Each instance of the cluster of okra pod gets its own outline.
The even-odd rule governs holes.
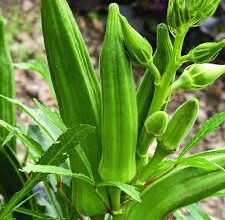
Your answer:
[[[185,36],[189,29],[197,25],[205,19],[213,15],[219,4],[220,0],[169,0],[167,19],[167,24],[158,24],[157,29],[157,48],[154,52],[149,42],[131,27],[125,17],[120,14],[118,4],[110,4],[105,36],[100,57],[100,82],[97,78],[87,57],[87,52],[83,47],[84,42],[80,38],[80,34],[67,4],[62,0],[52,1],[42,0],[42,15],[43,33],[49,66],[59,105],[59,110],[64,122],[68,127],[72,126],[74,121],[96,126],[96,136],[89,137],[83,149],[92,166],[94,175],[97,181],[115,181],[128,184],[139,185],[144,185],[155,171],[162,160],[177,150],[192,127],[197,117],[199,105],[198,99],[193,98],[182,104],[174,113],[170,119],[166,111],[167,104],[176,90],[181,89],[196,90],[204,88],[213,82],[225,72],[225,65],[209,64],[225,45],[224,40],[218,42],[204,43],[191,50],[187,55],[181,54]],[[79,180],[73,180],[75,207],[83,214],[90,216],[105,213],[105,205],[102,201],[108,201],[109,192],[113,210],[120,210],[121,192],[117,187],[111,187],[107,193],[104,187],[100,187],[101,200],[96,194],[92,187]],[[73,76],[77,81],[79,89],[66,98],[61,95],[66,89],[67,84],[61,86],[58,80],[64,81],[63,77],[64,71],[70,72],[72,67],[78,76]],[[131,63],[135,63],[146,71],[137,91],[136,91]],[[86,172],[83,164],[79,161],[79,157],[75,159],[70,155],[71,165],[74,172]],[[157,144],[156,151],[151,159],[148,155],[148,149],[155,140]],[[176,79],[176,72],[184,64],[190,62],[195,63],[186,67],[181,75]],[[76,69],[71,63],[78,55],[84,58],[76,62]],[[59,60],[64,53],[66,65],[62,71],[63,61]],[[63,43],[60,31],[65,33]],[[76,105],[71,102],[74,93]],[[71,114],[67,113],[71,108]]]

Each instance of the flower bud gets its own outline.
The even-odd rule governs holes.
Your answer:
[[[155,136],[159,136],[161,135],[165,132],[168,122],[168,117],[167,113],[162,111],[159,111],[154,113],[146,119],[145,123],[145,127],[148,134],[151,134]]]
[[[176,33],[176,32],[184,27],[186,28],[186,27],[190,28],[192,26],[198,25],[201,21],[212,16],[215,12],[220,2],[220,0],[169,0],[169,2],[167,14],[167,20],[168,24],[173,32]]]
[[[216,58],[218,54],[221,50],[221,49],[225,47],[225,40],[223,40],[219,42],[210,42],[204,43],[200,45],[195,48],[189,53],[190,57],[190,59],[192,62],[201,63],[205,63],[210,62]]]
[[[147,68],[152,61],[152,48],[148,41],[143,37],[133,28],[132,28],[125,17],[119,14],[120,20],[121,23],[123,36],[126,48],[128,52],[128,53],[132,60],[141,66]]]
[[[173,85],[173,90],[181,88],[182,89],[196,90],[201,89],[211,84],[223,74],[225,73],[225,65],[211,64],[208,63],[204,64],[194,64],[186,68],[183,73],[179,78]]]
[[[197,117],[199,107],[199,103],[197,99],[193,98],[194,99],[190,99],[184,103],[176,110],[168,124],[167,128],[165,132],[159,139],[159,146],[168,151],[172,153],[173,152],[178,148],[185,138],[189,132],[193,125]]]
[[[189,11],[191,15],[192,19],[192,25],[199,24],[199,22],[212,16],[215,12],[219,5],[221,1],[222,0],[188,0],[188,5]]]

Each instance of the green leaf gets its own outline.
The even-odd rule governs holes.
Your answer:
[[[35,211],[23,208],[20,207],[20,208],[15,209],[15,212],[24,214],[30,216],[34,217],[36,219],[49,220],[53,220],[56,218],[53,218],[38,212],[35,212]]]
[[[4,146],[8,144],[12,139],[15,135],[16,137],[16,133],[15,130],[11,130],[13,131],[10,131],[8,135],[6,137],[3,143],[2,142],[2,146]]]
[[[59,128],[60,128],[61,131],[66,131],[66,127],[62,120],[58,111],[50,109],[50,108],[40,103],[38,100],[34,99],[34,102],[41,111],[42,113],[46,115],[47,118],[51,121]]]
[[[82,125],[69,129],[58,138],[57,142],[54,143],[44,154],[40,159],[38,163],[40,165],[51,165],[58,166],[64,162],[67,157],[66,152],[67,154],[70,150],[74,150],[74,147],[84,140],[89,134],[93,132],[94,128],[94,127],[86,125]],[[32,178],[25,183],[23,188],[18,192],[13,195],[9,201],[4,209],[0,210],[0,219],[2,220],[6,218],[12,211],[12,210],[29,192],[36,184],[44,178],[48,174],[37,173],[32,174]]]
[[[5,128],[6,129],[11,133],[12,132],[16,133],[15,134],[18,138],[25,146],[31,153],[34,158],[39,158],[43,155],[44,151],[43,152],[42,148],[39,143],[34,140],[21,131],[22,130],[18,128],[13,126],[2,120],[0,120],[0,126]]]
[[[53,96],[55,97],[55,93],[51,79],[50,73],[48,68],[44,61],[41,59],[38,59],[34,60],[30,60],[30,61],[26,63],[24,62],[20,63],[16,63],[15,62],[14,67],[19,68],[25,70],[31,71],[32,72],[39,73],[47,83],[50,89]]]
[[[39,126],[34,124],[30,124],[28,125],[27,136],[28,136],[40,144],[43,150],[43,151],[47,151],[47,150],[53,143],[52,139],[41,130]]]
[[[60,167],[49,165],[29,165],[25,167],[23,167],[23,169],[21,171],[29,173],[31,172],[36,173],[54,174],[59,175],[68,176],[80,179],[85,181],[93,185],[94,184],[92,180],[87,176],[83,174],[79,173],[73,173],[71,170]]]
[[[85,153],[81,147],[80,146],[79,144],[78,146],[75,147],[77,148],[75,148],[77,152],[85,166],[88,172],[89,176],[93,182],[95,181],[94,178],[90,162],[89,161],[85,154]]]
[[[194,219],[195,220],[211,220],[211,219],[202,209],[198,204],[193,204],[191,205],[190,205],[186,207],[185,207],[188,212]]]
[[[215,115],[203,123],[203,124],[200,129],[194,137],[190,140],[181,153],[178,158],[178,160],[182,158],[186,153],[199,143],[201,139],[202,139],[207,135],[218,130],[220,125],[225,121],[225,112],[221,112],[221,113]]]
[[[114,186],[119,188],[120,189],[128,195],[133,199],[139,202],[141,202],[140,194],[136,189],[134,186],[122,183],[118,181],[103,181],[105,182],[101,182],[96,185],[100,187],[103,186]]]
[[[57,139],[62,133],[64,130],[62,131],[58,126],[58,120],[56,123],[56,114],[54,118],[53,116],[55,114],[42,105],[36,101],[36,105],[38,103],[38,104],[41,108],[36,109],[32,109],[32,108],[26,106],[17,100],[8,98],[1,95],[0,94],[0,98],[2,98],[14,104],[20,109],[30,116],[43,130],[46,134],[50,136],[53,141]],[[51,119],[55,118],[54,119],[54,120]]]
[[[224,197],[225,195],[225,189],[222,190],[212,195],[211,197]]]
[[[178,212],[177,210],[174,214],[175,219],[178,220],[188,220],[182,213],[182,212],[178,210]]]
[[[207,170],[217,170],[219,169],[218,165],[217,165],[214,163],[213,162],[201,157],[189,157],[191,158],[187,157],[189,158],[184,158],[179,161],[178,162],[179,165],[186,166],[201,168]],[[222,170],[224,170],[223,167]]]

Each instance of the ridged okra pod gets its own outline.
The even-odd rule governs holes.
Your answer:
[[[99,180],[98,171],[98,165],[101,155],[101,144],[99,127],[100,113],[100,86],[95,73],[82,37],[71,11],[65,0],[42,0],[42,5],[41,9],[43,34],[50,72],[58,103],[61,116],[67,127],[71,127],[78,124],[88,124],[96,127],[96,133],[88,137],[86,141],[82,145],[84,151],[91,164],[95,179]],[[79,213],[90,216],[105,213],[106,210],[104,205],[95,192],[93,187],[81,180],[73,179],[73,202]],[[75,151],[70,154],[71,167],[73,171],[83,173],[88,175],[85,166],[80,158]]]
[[[119,13],[119,7],[115,4],[111,4],[109,7],[109,12],[105,37],[100,59],[100,70],[102,89],[102,155],[99,167],[99,174],[103,180],[109,180],[125,182],[129,182],[134,177],[136,170],[135,158],[136,152],[137,126],[137,110],[134,81],[130,62],[124,47],[118,13]]]

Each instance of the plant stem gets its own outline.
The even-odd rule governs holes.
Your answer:
[[[153,113],[157,111],[160,111],[164,105],[168,97],[171,93],[170,89],[171,85],[172,82],[175,76],[177,70],[180,65],[180,60],[183,42],[187,31],[186,29],[177,34],[175,39],[172,56],[170,61],[165,72],[161,78],[160,78],[159,82],[155,83],[155,90],[151,106],[150,107],[147,117],[151,115]],[[146,138],[145,134],[144,136],[145,130],[145,128],[142,128],[141,134],[138,142],[142,144],[137,147],[139,148],[143,148],[145,149],[149,147],[149,142],[145,140],[141,140]]]
[[[176,35],[172,56],[169,64],[165,72],[162,77],[160,84],[161,85],[156,85],[156,89],[154,94],[152,104],[149,111],[148,116],[157,111],[161,110],[161,108],[164,104],[168,96],[169,92],[170,85],[173,80],[177,70],[180,64],[180,59],[182,47],[186,31],[183,34],[182,32]]]
[[[159,146],[156,149],[156,150],[152,158],[148,164],[143,168],[141,173],[139,177],[139,181],[143,182],[151,176],[157,168],[159,163],[168,155],[168,154],[169,153],[164,150]]]
[[[110,192],[111,202],[113,213],[117,213],[120,212],[120,200],[121,190],[119,188],[115,187],[110,187]]]

